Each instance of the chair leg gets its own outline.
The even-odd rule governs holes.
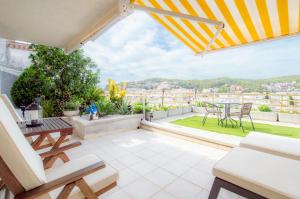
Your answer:
[[[217,199],[221,188],[221,186],[219,182],[218,178],[215,178],[210,192],[209,197],[208,199]]]
[[[248,115],[250,119],[252,126],[252,127],[255,132],[255,129],[253,121],[251,116],[249,115]]]
[[[208,115],[208,113],[205,113],[205,115],[202,121],[202,125],[204,126],[206,122]]]
[[[240,118],[240,127],[242,128],[243,134],[244,132],[244,128],[242,122],[242,118]]]

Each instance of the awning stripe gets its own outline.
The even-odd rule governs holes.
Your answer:
[[[253,23],[247,8],[245,3],[244,0],[235,0],[235,3],[243,19],[246,26],[252,37],[252,39],[256,41],[260,39],[255,27]]]
[[[197,31],[197,30],[192,24],[192,23],[185,19],[181,19],[181,20],[195,35],[206,45],[208,45],[209,41]],[[178,12],[180,12],[178,8],[173,4],[173,2],[169,0],[166,0],[164,1],[165,3],[171,11]]]
[[[289,23],[286,22],[289,22],[288,5],[288,0],[277,0],[277,5],[279,16],[281,30],[281,34],[284,35],[290,34],[289,33]]]
[[[260,16],[264,29],[266,36],[267,37],[273,37],[273,32],[269,16],[267,7],[266,2],[265,0],[256,0],[256,5],[259,12]]]
[[[224,1],[225,0],[215,0],[216,3],[226,21],[240,41],[241,43],[245,43],[247,42],[245,38],[241,32],[238,26],[233,18]]]
[[[166,16],[165,18],[180,31],[184,34],[187,39],[188,37],[188,39],[202,50],[206,49],[205,48],[204,46],[200,45],[200,43],[198,42],[189,34],[188,33],[185,29],[176,22],[175,19],[169,16]],[[158,9],[163,9],[159,3],[155,0],[149,0],[149,1],[152,5],[154,7]]]
[[[206,2],[202,0],[197,0],[197,1],[199,5],[202,9],[202,10],[206,15],[208,18],[216,20],[218,19],[216,17],[210,9]],[[228,34],[224,31],[222,31],[221,34],[227,42],[231,45],[235,45],[235,44]]]
[[[180,35],[182,34],[178,33],[161,18],[156,14],[150,14],[153,18],[169,31],[171,33],[174,35],[181,41],[191,49],[195,52],[197,52],[200,50],[192,44],[186,39],[182,36]],[[137,0],[139,1],[135,1],[140,5],[145,6],[147,5],[141,0]]]
[[[180,2],[188,12],[190,15],[194,16],[198,16],[197,12],[194,9],[188,1],[184,0],[180,0]],[[202,23],[198,23],[200,27],[204,30],[209,37],[212,38],[214,34],[207,26],[206,24]],[[218,46],[219,44],[219,47],[223,48],[224,46],[224,44],[218,39],[215,40],[215,41]]]
[[[151,13],[154,18],[195,52],[198,53],[217,50],[271,39],[282,36],[295,35],[300,33],[300,0],[140,0],[133,2],[150,8],[143,8],[139,7],[140,10],[145,10]],[[195,21],[198,16],[200,21]],[[186,17],[187,14],[194,17]],[[222,28],[220,32],[218,31],[220,27]],[[206,19],[213,20],[208,22]],[[216,20],[217,23],[211,22]],[[220,25],[224,24],[224,27]]]

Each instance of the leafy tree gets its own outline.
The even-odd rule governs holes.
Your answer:
[[[51,100],[55,111],[53,115],[57,116],[61,116],[65,102],[69,101],[73,97],[85,99],[89,93],[90,90],[96,87],[99,82],[99,72],[95,70],[96,64],[89,58],[83,55],[83,50],[76,50],[69,54],[66,54],[63,49],[41,45],[32,45],[33,52],[30,56],[32,64],[30,71],[32,73],[28,78],[18,79],[14,84],[15,89],[12,90],[12,96],[19,95],[18,99],[28,97],[23,93],[29,89],[24,90],[20,84],[30,84],[34,81],[34,86],[37,87],[39,92],[30,92],[30,95],[34,97],[43,95],[46,100]],[[13,97],[14,103],[19,104],[19,102]],[[29,85],[29,88],[34,87]]]

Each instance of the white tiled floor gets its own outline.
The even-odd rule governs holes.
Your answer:
[[[87,154],[95,154],[105,161],[109,165],[119,171],[120,178],[118,182],[118,186],[99,197],[109,199],[145,199],[149,198],[154,199],[202,199],[207,198],[213,181],[213,177],[211,173],[211,168],[216,161],[224,156],[228,152],[217,149],[168,136],[143,130],[135,130],[137,131],[124,132],[101,137],[91,140],[82,141],[83,145],[67,152],[72,159]],[[220,198],[229,198],[236,199],[240,198],[234,194],[222,191]]]

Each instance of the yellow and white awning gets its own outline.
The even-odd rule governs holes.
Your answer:
[[[148,11],[152,17],[197,54],[241,45],[272,39],[284,36],[297,35],[300,31],[300,0],[136,0],[132,2],[135,8]],[[216,22],[217,23],[207,23],[202,20],[194,20],[190,17],[198,17]],[[176,15],[170,15],[171,12]]]

